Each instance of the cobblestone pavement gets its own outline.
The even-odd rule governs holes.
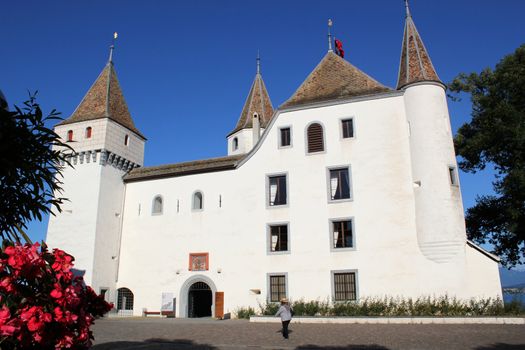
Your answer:
[[[525,350],[525,326],[521,325],[409,325],[323,324],[290,324],[290,340],[284,340],[280,332],[280,324],[253,323],[243,320],[232,320],[220,321],[209,319],[123,318],[98,319],[93,328],[95,339],[93,350],[115,349],[120,350],[149,349],[156,350],[179,349],[200,349],[204,350],[221,349],[253,349],[340,350],[344,349],[361,350],[431,349],[520,350]]]

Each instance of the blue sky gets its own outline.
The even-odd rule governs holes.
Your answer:
[[[21,1],[5,1],[2,6],[0,61],[0,87],[11,104],[20,104],[27,98],[27,91],[39,90],[39,100],[45,112],[55,108],[68,118],[106,63],[113,32],[118,32],[114,62],[125,97],[136,125],[148,139],[146,146],[145,166],[226,155],[226,135],[234,128],[255,73],[255,57],[260,49],[263,76],[274,106],[278,106],[289,98],[327,51],[327,18],[334,21],[333,33],[343,42],[347,60],[387,86],[395,87],[397,76],[405,13],[403,0],[335,1],[123,1]],[[470,72],[493,66],[505,55],[513,52],[525,39],[523,19],[525,1],[517,0],[436,1],[412,0],[410,4],[412,15],[441,79],[448,83],[460,72]],[[491,193],[491,171],[475,175],[460,174],[465,208],[473,205],[476,194]],[[449,102],[453,131],[470,118],[469,98],[461,103]],[[47,226],[47,217],[44,223],[32,222],[28,232],[34,240],[44,239]]]

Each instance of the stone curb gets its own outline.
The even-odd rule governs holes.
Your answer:
[[[291,323],[311,323],[334,324],[508,324],[521,325],[525,324],[525,318],[521,317],[294,317]],[[268,316],[250,316],[250,322],[259,323],[281,323],[280,318]]]

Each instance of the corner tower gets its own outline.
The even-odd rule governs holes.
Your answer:
[[[406,14],[397,88],[404,91],[405,109],[410,132],[410,149],[412,168],[412,178],[414,185],[415,209],[418,244],[423,254],[429,259],[439,263],[448,262],[464,254],[466,239],[465,223],[455,154],[444,84],[439,79],[426,49],[413,21],[407,2],[405,0]]]
[[[228,142],[228,155],[235,155],[247,153],[253,148],[258,141],[260,136],[272,118],[274,110],[260,71],[260,58],[258,55],[257,60],[257,67],[256,74],[237,124],[234,130],[228,134],[227,138]]]
[[[143,165],[145,138],[136,127],[132,119],[119,84],[112,59],[113,46],[111,46],[109,60],[98,77],[71,116],[55,126],[55,132],[73,148],[74,152],[69,151],[69,160],[73,167],[65,167],[63,173],[63,196],[69,199],[62,207],[62,212],[50,217],[46,240],[50,248],[61,248],[75,257],[75,268],[83,272],[86,283],[92,286],[97,293],[106,293],[106,298],[113,298],[117,269],[117,255],[120,243],[120,233],[125,186],[122,180],[123,175],[130,170]]]

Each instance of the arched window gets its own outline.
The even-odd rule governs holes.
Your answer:
[[[233,150],[237,150],[238,148],[238,139],[236,136],[233,140]]]
[[[314,123],[309,125],[307,129],[307,152],[310,153],[320,152],[324,151],[324,142],[323,127],[318,123]]]
[[[129,143],[129,135],[125,135],[124,143],[127,147]]]
[[[153,200],[152,210],[152,214],[157,215],[158,215],[162,214],[163,210],[163,200],[161,196],[159,195],[160,196],[156,196]]]
[[[131,290],[127,288],[119,288],[117,291],[117,309],[118,311],[123,310],[131,310],[132,312],[134,305],[134,296]]]
[[[73,141],[73,131],[71,130],[70,129],[67,133],[67,141]]]
[[[85,138],[91,138],[92,133],[92,129],[91,127],[87,127],[86,130],[85,134]]]
[[[192,209],[195,210],[202,210],[203,208],[203,193],[198,191],[194,193],[193,198],[193,202]]]

